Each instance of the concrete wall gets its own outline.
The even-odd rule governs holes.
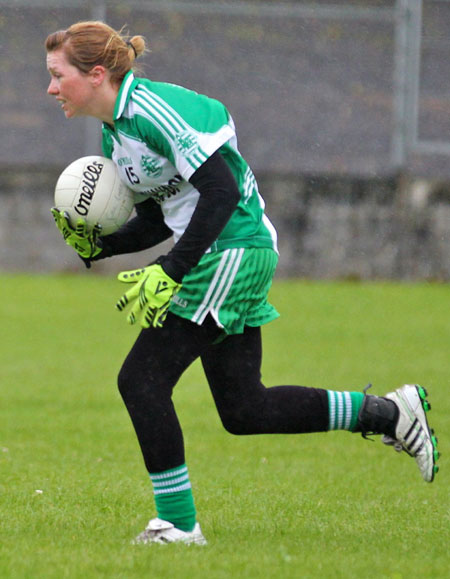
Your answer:
[[[282,256],[279,273],[284,276],[291,275],[318,278],[353,278],[357,279],[450,280],[450,184],[423,180],[391,179],[358,179],[346,178],[302,177],[282,180],[271,178],[262,180],[263,189],[274,220],[280,233],[280,251]]]
[[[281,258],[277,275],[285,277],[388,279],[413,280],[450,280],[450,183],[424,180],[306,176],[302,175],[282,176],[269,174],[257,175],[261,193],[265,199],[268,214],[278,229]],[[0,171],[0,270],[41,272],[84,271],[84,265],[63,242],[54,224],[49,210],[52,205],[53,189],[60,170],[30,167],[18,172],[2,167]],[[144,253],[118,257],[93,265],[95,271],[111,274],[121,269],[138,267],[167,250],[167,245]]]

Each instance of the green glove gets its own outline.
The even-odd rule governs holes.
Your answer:
[[[55,222],[67,245],[71,246],[84,260],[89,260],[98,255],[103,249],[97,245],[97,240],[101,233],[101,226],[97,223],[92,230],[88,232],[86,222],[82,217],[77,220],[75,228],[71,226],[67,212],[60,211],[54,207],[51,212],[55,220]]]
[[[127,305],[134,301],[131,311],[127,318],[128,323],[133,324],[140,318],[140,324],[143,328],[154,327],[162,327],[164,321],[167,315],[171,300],[175,293],[180,290],[181,284],[176,282],[164,272],[163,268],[158,263],[141,269],[121,272],[118,276],[119,281],[127,283],[134,283],[135,285],[121,297],[115,306],[119,311],[123,311]]]

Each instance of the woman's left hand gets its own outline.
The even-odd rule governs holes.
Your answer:
[[[143,328],[156,327],[162,327],[163,323],[166,318],[172,297],[181,289],[181,284],[176,282],[169,276],[165,272],[160,264],[154,264],[141,269],[121,272],[118,276],[119,281],[127,283],[134,283],[135,285],[121,297],[115,306],[119,311],[123,311],[131,302],[134,302],[130,313],[127,318],[128,323],[134,324],[139,320],[140,324]]]

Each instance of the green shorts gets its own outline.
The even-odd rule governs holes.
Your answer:
[[[218,326],[224,329],[227,334],[239,334],[243,332],[246,325],[256,327],[267,323],[280,316],[275,308],[266,301],[278,260],[278,254],[271,249],[261,248],[235,248],[205,254],[197,266],[184,277],[181,290],[174,296],[169,310],[173,313],[201,325],[209,313],[214,318]]]

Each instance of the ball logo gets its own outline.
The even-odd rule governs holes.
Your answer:
[[[93,161],[93,163],[88,165],[83,173],[82,178],[80,192],[77,202],[74,207],[75,211],[82,216],[87,216],[93,196],[95,192],[96,186],[101,175],[104,166],[101,162]]]

